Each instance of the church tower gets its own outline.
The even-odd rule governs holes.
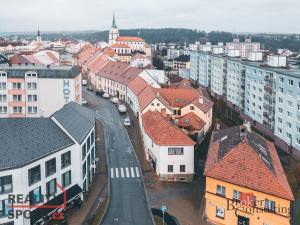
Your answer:
[[[119,32],[118,28],[116,24],[115,14],[113,12],[113,19],[112,26],[109,33],[109,46],[110,46],[116,43],[116,40],[119,36]]]
[[[38,27],[38,31],[36,39],[37,42],[41,42],[42,41],[39,28]]]

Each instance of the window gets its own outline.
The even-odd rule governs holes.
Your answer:
[[[50,176],[56,173],[56,158],[54,158],[50,160],[45,163],[46,175],[46,177]]]
[[[0,102],[6,102],[7,100],[7,95],[3,94],[1,94],[0,97]]]
[[[13,101],[18,102],[22,101],[22,95],[13,95]]]
[[[41,179],[41,174],[40,165],[37,166],[28,170],[28,176],[29,186],[34,184],[40,181]]]
[[[300,105],[297,105],[297,108],[299,112],[300,110]]]
[[[21,89],[21,83],[18,83],[14,82],[13,85],[13,89]]]
[[[288,101],[288,106],[291,107],[292,107],[292,102],[290,101]]]
[[[280,113],[283,113],[283,109],[279,107],[278,109]]]
[[[290,128],[292,127],[292,124],[289,122],[287,122],[287,127]]]
[[[36,90],[37,88],[37,84],[34,82],[28,82],[27,84],[27,88],[30,90]]]
[[[0,218],[3,217],[4,217],[8,216],[11,210],[14,210],[11,207],[12,204],[11,204],[9,200],[1,200],[0,203]]]
[[[278,100],[281,104],[283,101],[284,100],[280,97],[279,96]]]
[[[299,146],[300,144],[300,139],[298,138],[297,137],[296,142]]]
[[[233,190],[233,199],[236,200],[240,201],[241,196],[241,192],[237,191],[238,190]]]
[[[284,78],[280,77],[279,80],[280,78],[280,83],[284,83]]]
[[[87,169],[86,166],[86,162],[84,162],[84,164],[82,166],[82,178],[84,179],[86,175],[87,170],[86,172]]]
[[[293,86],[293,80],[289,80],[289,85],[292,86]]]
[[[278,117],[278,122],[281,123],[282,123],[282,118]]]
[[[30,203],[32,205],[41,203],[41,187],[39,187],[33,190],[29,193]]]
[[[168,148],[168,155],[183,155],[184,153],[184,149],[182,148]]]
[[[71,152],[69,152],[71,151],[67,152],[61,155],[61,167],[62,169],[70,165],[71,165]]]
[[[14,106],[13,109],[13,113],[22,113],[22,107],[20,106]]]
[[[181,173],[185,172],[186,166],[184,165],[180,165],[180,172],[183,172]]]
[[[190,106],[190,110],[194,110],[195,109],[194,106]]]
[[[0,106],[0,114],[4,114],[7,113],[7,106]]]
[[[300,127],[297,127],[297,133],[300,133]]]
[[[28,109],[28,113],[31,114],[36,114],[37,112],[37,107],[35,106],[29,106]]]
[[[11,192],[13,188],[12,185],[12,177],[11,175],[9,176],[0,177],[0,194],[7,193]]]
[[[95,135],[94,130],[91,135],[91,145],[93,145],[95,141]]]
[[[71,183],[71,179],[72,181],[71,176],[71,171],[69,171],[65,173],[62,175],[62,183],[63,187],[66,187],[70,185]]]
[[[225,194],[226,188],[224,186],[218,185],[217,184],[217,188],[216,193],[219,195],[225,196]]]
[[[225,215],[225,209],[223,208],[216,207],[216,217],[223,219],[224,219]]]
[[[278,128],[278,132],[281,133],[282,133],[282,129],[280,128]]]
[[[284,92],[283,88],[279,88],[279,92],[281,93],[285,93]]]
[[[28,95],[28,102],[36,102],[37,100],[37,95]]]
[[[292,113],[288,111],[287,114],[289,117],[292,117]]]
[[[85,158],[86,154],[86,142],[82,147],[82,162]]]
[[[6,83],[4,82],[0,82],[0,90],[6,90]]]
[[[57,192],[56,179],[54,179],[46,183],[46,192],[47,196],[51,197],[49,196],[53,195]]]
[[[89,153],[90,147],[90,136],[87,140],[87,150]]]
[[[171,172],[169,173],[173,172],[173,165],[168,165],[168,172]]]
[[[264,208],[271,211],[275,211],[275,202],[267,199],[265,200],[265,204]]]

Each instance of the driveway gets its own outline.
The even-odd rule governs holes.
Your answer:
[[[104,225],[153,225],[152,216],[148,204],[144,187],[143,178],[140,167],[134,152],[133,148],[126,130],[123,124],[124,117],[119,114],[115,105],[114,105],[108,100],[103,99],[95,95],[95,93],[84,90],[84,97],[89,103],[91,108],[95,110],[96,114],[96,119],[102,121],[104,124],[106,147],[108,151],[108,167],[110,190],[110,203],[106,214],[102,223]]]

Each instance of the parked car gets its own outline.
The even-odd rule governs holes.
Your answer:
[[[118,111],[121,113],[126,113],[126,106],[123,104],[119,104],[118,107]]]
[[[116,104],[119,102],[118,98],[114,97],[109,100],[113,103]]]
[[[106,99],[108,99],[110,97],[108,93],[107,94],[106,92],[102,94],[102,97]]]
[[[82,98],[82,105],[84,105],[88,103],[85,99]]]
[[[82,86],[87,86],[88,83],[87,80],[82,80]]]
[[[93,91],[93,87],[91,86],[90,86],[86,89],[89,91]]]
[[[97,91],[95,92],[97,96],[101,96],[105,93],[101,90],[99,91]]]
[[[128,117],[124,119],[124,126],[126,127],[130,127],[131,126],[131,122],[129,118],[130,117]]]

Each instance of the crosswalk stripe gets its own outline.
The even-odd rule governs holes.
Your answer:
[[[140,177],[140,175],[138,167],[134,168],[136,169],[136,173],[137,177]]]
[[[121,169],[121,176],[123,179],[124,175],[124,171],[122,167]]]
[[[134,168],[133,167],[129,168],[131,169],[131,176],[134,177],[135,177],[134,170]]]
[[[112,167],[111,170],[111,178],[114,178],[114,171]]]
[[[129,170],[127,166],[125,170],[126,170],[126,176],[127,178],[130,177]]]
[[[119,173],[118,168],[115,168],[116,174],[116,178],[119,178]]]

